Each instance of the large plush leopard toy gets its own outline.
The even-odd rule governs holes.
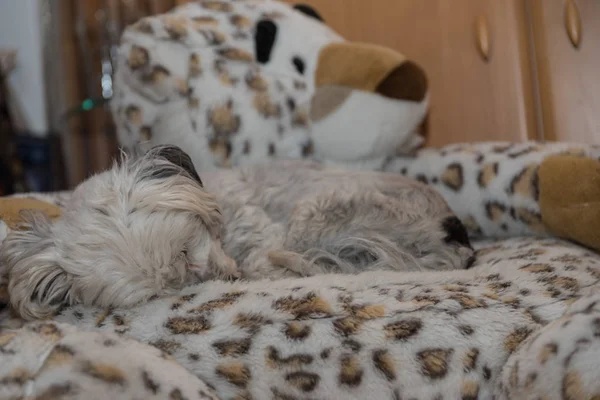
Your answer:
[[[174,144],[187,150],[200,171],[267,161],[276,158],[307,158],[359,168],[380,169],[388,156],[409,153],[424,141],[416,132],[427,111],[427,81],[422,68],[399,53],[383,47],[346,41],[326,25],[316,11],[307,6],[293,6],[269,0],[223,1],[206,0],[183,5],[166,14],[144,18],[126,30],[122,37],[115,78],[115,93],[112,106],[121,145],[131,153],[140,153],[157,144]]]

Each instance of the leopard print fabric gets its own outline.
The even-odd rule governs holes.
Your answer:
[[[273,282],[212,282],[186,289],[177,297],[161,299],[127,310],[96,310],[78,306],[65,310],[55,319],[86,331],[98,331],[136,339],[159,349],[176,360],[191,373],[211,385],[222,399],[386,398],[439,399],[538,398],[529,396],[545,394],[550,398],[561,398],[564,388],[558,382],[567,381],[573,393],[598,393],[593,383],[598,374],[586,366],[598,357],[596,342],[593,307],[579,305],[596,295],[600,275],[599,255],[554,238],[517,238],[477,242],[478,262],[472,270],[440,273],[409,273],[377,272],[351,276],[333,275]],[[560,350],[555,354],[550,350],[546,363],[541,362],[538,355],[547,343],[556,343]],[[569,368],[562,368],[567,357],[578,345],[583,350],[570,359]],[[545,368],[552,372],[553,386],[543,385]],[[571,332],[586,333],[589,343],[577,343],[579,336],[571,336]],[[539,384],[526,384],[534,371],[540,378]],[[574,320],[571,328],[562,328],[566,319]]]
[[[166,353],[156,348],[111,333],[81,332],[73,326],[51,322],[35,322],[17,331],[0,332],[0,398],[5,400],[30,399],[84,399],[88,400],[115,399],[189,399],[218,400],[217,396],[206,384],[191,374]]]
[[[569,154],[600,159],[600,147],[563,143],[547,143],[529,142],[523,143],[483,142],[474,144],[457,144],[438,149],[425,149],[418,152],[415,157],[398,157],[391,160],[383,170],[390,172],[396,172],[434,186],[443,196],[451,208],[464,223],[472,237],[512,237],[524,235],[549,235],[541,217],[538,200],[539,194],[537,171],[541,162],[550,155],[561,154]]]
[[[120,144],[132,154],[144,153],[152,145],[165,143],[176,144],[188,151],[199,171],[259,162],[280,157],[307,158],[314,152],[310,136],[309,102],[313,85],[289,63],[289,71],[273,71],[255,61],[254,29],[257,21],[267,17],[282,23],[298,24],[298,18],[305,18],[286,4],[269,1],[201,1],[181,6],[166,14],[148,17],[127,28],[122,37],[115,81],[115,94],[112,104],[113,114],[118,127]],[[323,25],[324,40],[329,42],[343,40]]]

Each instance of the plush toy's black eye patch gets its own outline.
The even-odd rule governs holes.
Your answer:
[[[295,56],[294,58],[293,56],[292,62],[294,65],[297,71],[302,75],[304,74],[305,68],[305,63],[302,58],[298,57],[300,56]]]
[[[293,8],[303,13],[308,16],[318,20],[322,22],[324,22],[324,21],[321,15],[312,7],[308,5],[304,4],[295,4]]]
[[[257,23],[254,39],[255,41],[255,52],[256,58],[259,63],[266,63],[270,60],[272,49],[276,39],[278,28],[276,24],[271,20],[262,20]]]

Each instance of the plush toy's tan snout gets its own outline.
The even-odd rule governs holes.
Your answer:
[[[427,78],[422,68],[399,53],[385,47],[368,44],[344,42],[331,44],[320,50],[315,79],[316,89],[328,86],[334,86],[376,93],[392,99],[420,102],[425,98],[427,91]]]

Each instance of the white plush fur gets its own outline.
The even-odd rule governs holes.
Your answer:
[[[62,219],[53,225],[41,216],[32,215],[27,230],[12,232],[2,245],[0,256],[7,269],[12,303],[24,318],[44,318],[66,304],[128,307],[152,297],[172,294],[186,285],[211,278],[242,277],[247,279],[274,278],[332,272],[354,273],[370,269],[408,270],[440,270],[464,268],[474,257],[464,229],[438,194],[428,187],[395,175],[334,170],[303,162],[284,162],[238,170],[206,174],[204,189],[188,155],[175,146],[159,146],[138,160],[125,160],[108,171],[90,178],[75,190]]]

